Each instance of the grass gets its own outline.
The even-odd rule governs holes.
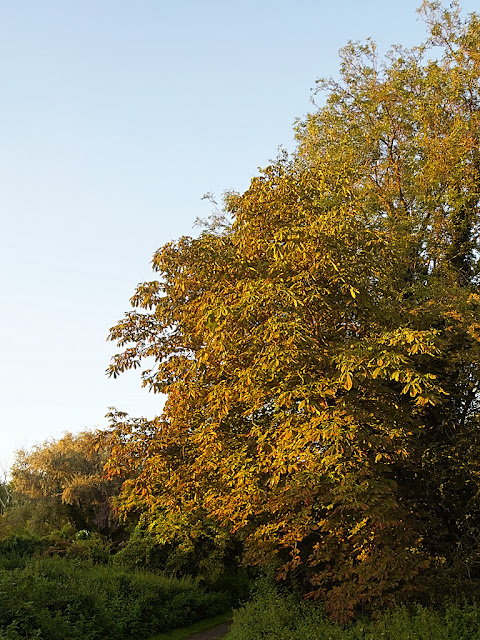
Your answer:
[[[152,637],[148,640],[184,640],[193,634],[202,631],[210,629],[223,623],[231,621],[232,617],[232,611],[228,611],[215,617],[200,621],[189,626],[174,630],[168,633],[158,634]]]

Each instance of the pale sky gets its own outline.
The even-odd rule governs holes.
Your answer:
[[[363,41],[370,35],[384,52],[391,43],[418,44],[426,32],[415,11],[418,0],[175,0],[0,0],[0,209],[1,225],[0,246],[0,465],[10,467],[15,450],[87,428],[105,428],[107,407],[114,406],[133,415],[151,417],[162,410],[162,399],[141,388],[138,370],[113,381],[104,375],[116,345],[106,342],[108,331],[128,308],[137,283],[154,278],[149,265],[155,249],[182,235],[195,234],[194,220],[209,215],[211,206],[200,197],[210,191],[220,199],[225,189],[244,190],[257,170],[275,156],[280,145],[292,150],[292,124],[311,109],[310,97],[316,78],[338,74],[338,49],[350,39]],[[464,11],[479,9],[474,0],[463,2]]]

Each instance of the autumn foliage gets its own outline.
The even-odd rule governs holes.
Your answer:
[[[197,238],[182,238],[159,249],[152,260],[158,279],[140,285],[132,299],[133,307],[109,334],[121,349],[108,370],[114,376],[146,362],[142,383],[167,398],[162,415],[150,422],[113,412],[108,473],[126,476],[119,510],[145,513],[153,530],[166,540],[175,517],[200,522],[207,518],[242,538],[247,564],[277,563],[279,577],[300,576],[311,596],[323,598],[333,618],[346,621],[358,608],[388,603],[423,587],[433,576],[478,578],[480,534],[478,404],[480,329],[478,283],[480,80],[480,20],[475,14],[463,19],[456,3],[448,12],[427,1],[420,9],[431,33],[426,43],[410,50],[396,47],[381,61],[373,43],[349,45],[342,51],[340,81],[319,81],[319,89],[327,92],[326,104],[297,124],[297,148],[292,155],[283,154],[252,181],[246,193],[225,196],[225,217],[216,218]]]

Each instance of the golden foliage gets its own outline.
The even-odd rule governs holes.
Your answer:
[[[161,247],[152,264],[160,279],[140,285],[132,299],[133,309],[111,331],[110,338],[125,350],[114,357],[109,372],[114,376],[150,357],[155,365],[142,373],[144,385],[167,396],[163,415],[152,421],[130,419],[112,412],[112,452],[107,467],[110,475],[128,474],[121,508],[148,510],[153,521],[159,512],[205,513],[244,538],[248,562],[264,562],[276,555],[280,563],[279,578],[299,569],[311,586],[311,595],[324,597],[332,616],[344,621],[360,606],[391,601],[398,592],[408,592],[442,549],[451,549],[453,502],[465,480],[471,484],[460,500],[464,521],[478,487],[478,473],[474,464],[476,441],[462,469],[449,458],[477,425],[478,360],[478,265],[479,199],[480,29],[477,15],[462,22],[457,9],[444,14],[428,2],[422,7],[435,44],[443,47],[443,57],[432,63],[427,45],[412,50],[394,49],[385,63],[378,61],[374,45],[348,45],[342,52],[341,81],[319,83],[330,92],[326,105],[297,125],[298,148],[291,158],[285,154],[256,177],[245,194],[227,194],[224,209],[233,221]],[[438,500],[438,485],[451,487],[451,502]]]

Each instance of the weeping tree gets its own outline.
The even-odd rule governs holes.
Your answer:
[[[112,510],[112,502],[119,491],[121,483],[120,479],[106,480],[103,474],[103,467],[110,454],[104,445],[101,432],[86,431],[76,434],[66,433],[61,439],[47,441],[28,450],[18,450],[11,471],[11,489],[15,495],[19,504],[10,515],[9,520],[15,521],[20,514],[20,524],[36,533],[46,533],[53,529],[59,529],[65,525],[70,525],[79,530],[83,529],[111,534],[118,529],[118,521]]]
[[[111,329],[110,337],[120,348],[108,371],[114,376],[148,361],[142,384],[167,397],[162,415],[149,422],[113,412],[108,474],[126,477],[120,504],[125,514],[140,509],[160,536],[168,537],[168,523],[177,518],[208,518],[242,539],[248,564],[276,563],[279,578],[300,575],[310,596],[323,599],[333,618],[346,621],[357,609],[387,604],[418,590],[440,575],[478,579],[480,518],[478,499],[480,450],[478,401],[480,336],[478,280],[480,72],[480,19],[475,13],[464,19],[456,2],[447,10],[430,1],[419,9],[430,31],[426,42],[409,50],[396,46],[381,60],[372,41],[343,48],[339,80],[319,80],[318,90],[327,94],[323,106],[296,124],[297,146],[292,155],[283,154],[252,180],[247,192],[226,194],[223,212],[197,238],[183,237],[158,249],[152,263],[158,279],[139,285],[131,301],[134,308]]]

